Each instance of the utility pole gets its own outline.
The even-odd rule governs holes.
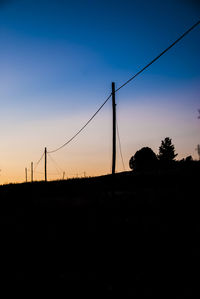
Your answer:
[[[31,182],[33,182],[33,162],[31,162]]]
[[[63,179],[64,181],[65,173],[65,172],[63,172]]]
[[[199,162],[200,160],[200,144],[198,144],[196,149],[199,157]]]
[[[45,146],[45,152],[44,150],[45,157],[44,162],[45,160],[45,166],[44,164],[45,170],[44,168],[45,172],[45,181],[47,181],[47,149]]]
[[[116,159],[116,111],[115,94],[115,84],[116,83],[112,82],[112,103],[113,119],[113,143],[112,160],[112,175],[116,174],[115,173]]]
[[[25,168],[25,180],[27,184],[27,168]]]

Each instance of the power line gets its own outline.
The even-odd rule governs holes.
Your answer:
[[[140,74],[151,65],[156,61],[169,50],[177,43],[182,39],[191,31],[200,24],[200,21],[199,21],[196,23],[191,27],[184,33],[174,42],[167,48],[157,56],[149,63],[144,67],[128,80],[124,83],[117,89],[114,91],[116,92],[118,91],[126,85]]]
[[[156,61],[163,55],[168,51],[177,43],[182,39],[191,31],[200,24],[200,21],[199,21],[196,23],[185,32],[174,42],[157,56],[149,63],[144,67],[128,80],[124,83],[118,88],[114,91],[116,92],[118,91],[130,82],[140,74],[151,65]],[[49,153],[53,153],[61,149],[67,145],[82,132],[85,127],[90,123],[97,114],[103,107],[110,98],[112,94],[112,92],[109,96],[96,112],[93,115],[79,131],[72,137],[66,142],[62,145],[56,149],[48,152]]]
[[[36,164],[34,168],[34,172],[35,170],[39,164],[42,159],[44,155],[44,152],[41,157]]]
[[[110,98],[112,94],[110,94],[106,100],[104,102],[99,108],[93,115],[80,130],[72,137],[66,142],[61,146],[54,150],[46,152],[49,154],[49,153],[53,153],[61,149],[67,145],[76,137],[80,134],[83,130],[93,119],[103,107],[107,102]]]
[[[116,125],[117,129],[117,133],[119,146],[121,159],[122,160],[123,170],[125,171],[124,159],[123,158],[121,144],[119,132],[118,122],[116,120],[117,127]]]
[[[49,153],[48,155],[53,163],[58,174],[61,175],[59,174],[64,172],[64,171],[52,157]]]
[[[151,65],[156,61],[182,39],[191,31],[200,24],[200,21],[199,21],[196,23],[185,32],[174,42],[157,56],[149,63],[144,67],[128,80],[124,83],[118,88],[114,91],[116,92],[118,91],[130,82],[140,74]],[[105,105],[112,95],[112,92],[99,108],[86,123],[83,127],[66,142],[62,145],[54,150],[46,152],[48,153],[48,154],[56,152],[61,149],[67,145],[81,133],[85,128],[93,119],[103,107]],[[119,144],[120,152],[121,157],[124,170],[125,170],[125,168],[123,158],[119,133],[118,124],[117,127],[117,131]],[[44,155],[44,152],[41,157],[36,164],[35,168],[33,169],[35,170],[42,159]],[[53,161],[52,157],[51,158]]]

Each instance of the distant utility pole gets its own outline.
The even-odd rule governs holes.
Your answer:
[[[200,145],[198,144],[196,149],[199,157],[199,161],[200,159]]]
[[[25,168],[25,180],[27,184],[27,168]]]
[[[45,177],[45,181],[47,181],[47,149],[45,146],[45,152],[44,150],[45,157],[44,161],[45,161],[44,167]]]
[[[116,111],[115,94],[115,84],[116,83],[112,82],[112,103],[113,119],[113,143],[112,160],[112,175],[116,174],[115,173],[116,161]]]
[[[33,162],[31,162],[31,182],[33,182]]]
[[[63,179],[64,181],[65,173],[65,172],[63,172]]]

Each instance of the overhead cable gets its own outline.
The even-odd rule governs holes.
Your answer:
[[[200,21],[199,21],[196,23],[185,32],[174,42],[168,47],[157,56],[150,62],[144,67],[128,80],[124,83],[118,88],[114,91],[116,92],[118,91],[126,85],[140,74],[151,65],[156,61],[169,50],[182,39],[191,31],[200,24]]]
[[[130,82],[140,74],[151,65],[156,61],[182,39],[191,31],[200,24],[200,21],[199,21],[196,23],[186,31],[175,41],[168,47],[157,56],[150,62],[144,67],[118,88],[114,91],[117,92],[126,85]],[[66,142],[62,145],[54,150],[50,151],[48,151],[48,153],[52,153],[56,152],[61,149],[67,145],[81,133],[85,128],[93,119],[97,114],[103,107],[110,98],[112,96],[112,92],[109,96],[100,107],[86,123],[83,127]]]
[[[61,175],[59,174],[64,172],[64,171],[53,158],[49,153],[48,155],[53,163],[58,174]]]
[[[125,171],[124,159],[123,158],[122,150],[120,138],[119,131],[118,122],[116,122],[117,126],[117,133],[119,146],[121,159],[122,161],[123,170]]]
[[[110,98],[112,94],[111,93],[108,97],[95,113],[93,115],[80,130],[72,137],[66,142],[62,145],[56,149],[51,151],[46,152],[49,154],[49,153],[53,153],[61,149],[67,145],[76,137],[80,134],[83,130],[93,119],[103,107],[107,102]]]
[[[35,163],[34,172],[35,170],[39,164],[42,159],[44,155],[44,152],[41,157],[38,161],[39,162]]]

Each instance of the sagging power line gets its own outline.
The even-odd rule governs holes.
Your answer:
[[[199,21],[192,26],[186,31],[176,40],[169,46],[151,61],[145,66],[135,74],[129,79],[120,86],[120,87],[115,90],[115,94],[117,92],[134,79],[155,62],[168,51],[174,46],[181,40],[190,32],[196,27],[200,24],[200,21]],[[48,153],[52,153],[56,152],[61,149],[67,145],[79,135],[94,118],[103,107],[108,101],[111,98],[112,92],[108,97],[95,113],[93,115],[86,123],[81,129],[79,129],[77,133],[62,145],[54,150],[48,151]]]
[[[116,122],[117,134],[119,146],[119,148],[121,159],[124,172],[125,171],[125,167],[122,151],[121,140],[120,139],[119,128],[117,120]]]
[[[106,100],[104,102],[99,108],[92,116],[85,124],[77,133],[66,142],[62,145],[56,149],[51,151],[48,151],[48,155],[50,153],[58,152],[57,151],[61,149],[67,145],[81,133],[84,129],[94,118],[107,102],[110,99],[111,95],[111,93]]]
[[[186,31],[176,40],[168,47],[157,56],[150,62],[144,67],[129,79],[118,88],[117,88],[115,92],[117,92],[122,88],[129,83],[134,79],[146,69],[155,62],[163,55],[168,51],[176,44],[182,39],[190,32],[196,27],[200,24],[200,21],[199,21],[196,23]]]
[[[41,155],[40,159],[35,163],[34,172],[41,161],[45,153],[43,151],[42,157]]]
[[[114,84],[113,82],[112,85],[112,92],[98,109],[92,116],[85,124],[85,125],[80,128],[73,136],[62,145],[59,147],[53,150],[49,151],[45,148],[45,152],[44,152],[39,160],[36,164],[35,169],[45,155],[45,182],[47,179],[47,154],[55,153],[67,145],[77,137],[87,126],[95,117],[98,113],[104,106],[112,96],[113,108],[113,153],[112,158],[113,156],[112,168],[112,172],[114,175],[115,171],[116,147],[116,122],[115,101],[115,93],[117,92],[129,83],[155,62],[173,47],[189,33],[200,24],[200,20],[192,26],[186,31],[177,39],[169,46],[152,60],[129,79],[120,86],[119,88],[115,89]],[[123,168],[124,167],[123,158],[121,150],[121,145],[119,137],[119,130],[118,132],[118,137],[120,149],[121,159],[122,157]]]

